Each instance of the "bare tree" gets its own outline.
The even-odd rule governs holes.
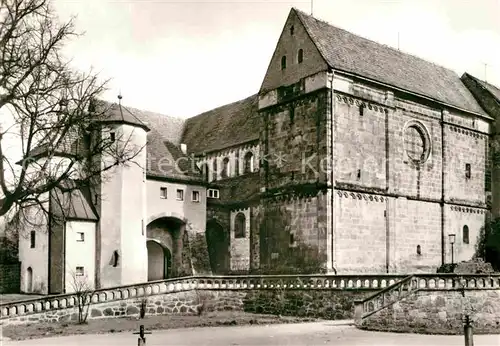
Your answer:
[[[94,286],[90,284],[87,275],[79,275],[74,271],[70,271],[71,277],[71,282],[70,282],[73,292],[72,292],[76,297],[76,303],[78,310],[78,318],[77,322],[80,324],[86,323],[88,316],[90,307],[92,303],[92,299],[95,293]]]
[[[72,69],[69,62],[63,57],[62,50],[66,41],[79,35],[75,32],[73,20],[61,24],[48,0],[0,0],[0,108],[1,120],[10,119],[8,126],[0,127],[0,216],[15,214],[14,219],[20,222],[29,222],[33,213],[41,212],[46,216],[50,215],[47,202],[52,196],[49,192],[56,190],[66,194],[78,189],[92,187],[103,178],[103,174],[116,166],[131,162],[143,148],[130,145],[130,133],[115,137],[108,136],[111,110],[109,103],[98,101],[108,82],[100,82],[97,74],[79,72]],[[18,157],[7,155],[15,149],[19,149]],[[13,141],[19,144],[8,147]]]

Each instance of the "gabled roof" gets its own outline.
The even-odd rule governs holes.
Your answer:
[[[379,43],[370,40],[333,26],[328,23],[315,18],[294,8],[297,15],[328,65],[335,70],[342,71],[382,83],[450,105],[468,111],[486,115],[482,109],[454,71]]]
[[[182,143],[186,143],[188,152],[198,154],[222,149],[258,139],[259,137],[260,120],[258,114],[258,95],[253,95],[245,99],[210,110],[191,118],[187,119],[182,137]]]

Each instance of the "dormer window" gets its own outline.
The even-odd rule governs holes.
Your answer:
[[[299,64],[303,62],[303,49],[299,49],[297,59],[298,57],[298,62]]]
[[[281,70],[285,70],[286,68],[286,56],[282,56],[281,61]]]

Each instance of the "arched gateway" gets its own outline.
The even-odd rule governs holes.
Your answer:
[[[180,271],[182,264],[183,238],[185,229],[185,222],[175,217],[161,217],[150,222],[147,226],[147,240],[148,262],[148,281],[160,280],[177,276]]]

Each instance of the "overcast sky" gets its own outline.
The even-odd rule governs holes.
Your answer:
[[[105,98],[115,100],[120,89],[126,105],[180,117],[187,117],[254,94],[259,88],[285,21],[292,6],[310,13],[311,1],[259,0],[193,1],[151,0],[55,0],[55,7],[63,20],[72,14],[77,15],[77,30],[85,31],[85,35],[69,45],[67,51],[79,68],[87,68],[91,65],[105,76],[113,79]],[[313,10],[316,17],[357,34],[394,47],[398,47],[398,31],[400,49],[452,69],[460,75],[465,71],[500,86],[500,0],[314,0]]]

